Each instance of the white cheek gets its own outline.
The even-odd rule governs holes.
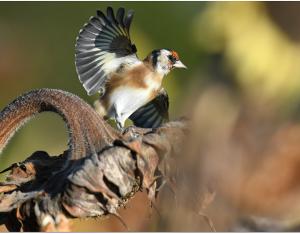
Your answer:
[[[160,57],[159,55],[158,62],[157,69],[156,69],[159,74],[163,75],[167,75],[170,71],[171,70],[169,64],[168,54],[163,51],[162,55]]]
[[[159,74],[163,75],[167,75],[169,72],[170,71],[167,65],[158,65],[156,70]]]

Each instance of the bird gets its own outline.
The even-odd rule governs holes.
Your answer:
[[[134,10],[128,10],[126,14],[124,7],[120,7],[115,14],[112,7],[107,7],[106,14],[99,10],[95,16],[90,17],[89,21],[83,25],[76,39],[75,50],[75,64],[78,77],[88,95],[92,95],[99,93],[98,108],[104,117],[114,119],[119,130],[124,130],[126,120],[130,118],[135,126],[142,128],[156,128],[169,119],[168,109],[169,107],[169,101],[168,94],[162,86],[162,80],[169,72],[175,68],[187,68],[181,61],[177,52],[171,49],[156,49],[149,53],[147,57],[142,60],[138,58],[136,45],[131,42],[130,33],[130,27],[134,14]]]

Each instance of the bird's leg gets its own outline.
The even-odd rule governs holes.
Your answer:
[[[129,133],[131,138],[135,139],[136,138],[140,135],[138,133],[134,131],[134,127],[132,126],[130,126],[126,128],[124,127],[126,119],[127,119],[127,115],[124,113],[122,113],[118,114],[116,110],[115,118],[118,130],[124,135]]]
[[[124,131],[124,122],[122,118],[122,116],[119,112],[117,107],[115,103],[113,106],[114,116],[115,121],[116,121],[117,128],[122,134]]]
[[[123,133],[125,130],[126,129],[122,126],[121,122],[119,122],[116,118],[116,122],[117,128],[121,133],[122,131],[122,135]]]

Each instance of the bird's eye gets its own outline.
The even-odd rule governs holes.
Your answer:
[[[176,62],[176,58],[174,56],[170,55],[168,57],[171,62],[174,63]]]

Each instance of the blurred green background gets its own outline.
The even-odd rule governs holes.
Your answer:
[[[188,70],[173,70],[163,82],[170,96],[170,110],[172,119],[190,113],[195,98],[209,87],[222,84],[238,101],[243,100],[267,108],[272,108],[277,118],[281,120],[299,119],[300,89],[300,3],[228,2],[44,2],[0,2],[0,105],[1,109],[19,95],[30,90],[44,87],[62,89],[76,94],[91,104],[96,100],[96,96],[88,97],[77,78],[74,63],[74,48],[75,40],[80,29],[90,16],[95,15],[97,9],[105,10],[108,5],[116,9],[120,6],[136,10],[131,30],[131,38],[138,48],[138,57],[143,58],[152,50],[158,48],[171,48],[177,51],[183,63],[187,65]],[[63,121],[56,115],[49,113],[43,113],[28,123],[16,134],[0,157],[0,170],[13,163],[24,159],[36,150],[44,150],[53,155],[57,155],[67,148],[67,135]],[[102,221],[94,222],[95,228],[77,225],[77,230],[86,231],[99,230]],[[136,230],[156,230],[154,224],[148,224],[148,228],[138,226]],[[107,228],[102,230],[116,230]]]
[[[149,52],[156,48],[173,48],[178,51],[182,59],[190,69],[185,71],[178,71],[172,72],[165,81],[165,85],[170,94],[172,114],[174,113],[186,91],[186,87],[194,70],[199,64],[199,56],[196,52],[194,40],[191,36],[192,24],[196,16],[205,4],[201,3],[155,3],[147,2],[143,3],[111,2],[41,3],[19,3],[4,3],[0,3],[0,28],[1,32],[0,41],[0,91],[1,95],[0,104],[1,109],[19,95],[32,89],[47,87],[62,89],[76,94],[91,104],[98,96],[89,97],[78,80],[74,63],[74,50],[75,40],[80,29],[90,16],[95,15],[97,8],[105,11],[108,4],[116,9],[121,6],[135,10],[135,15],[131,30],[131,36],[138,49],[138,56],[143,59]],[[0,160],[1,168],[23,158],[38,149],[43,149],[52,154],[59,154],[66,146],[66,134],[63,130],[63,123],[57,115],[45,113],[40,115],[22,128],[9,144]]]

